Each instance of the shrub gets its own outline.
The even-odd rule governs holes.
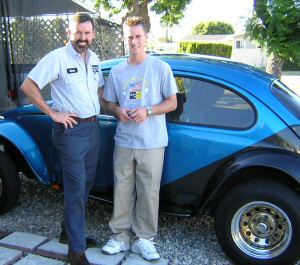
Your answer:
[[[201,54],[206,55],[210,55],[223,57],[230,58],[231,56],[232,50],[232,46],[230,45],[215,43],[211,43],[191,42],[180,42],[178,52],[183,53]]]

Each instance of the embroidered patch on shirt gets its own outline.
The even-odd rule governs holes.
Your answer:
[[[78,71],[78,69],[76,68],[68,68],[67,71],[68,74],[75,73],[79,72]]]

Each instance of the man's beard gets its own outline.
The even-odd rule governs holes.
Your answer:
[[[75,42],[73,41],[72,43],[74,48],[77,52],[81,54],[81,53],[85,53],[90,46],[91,45],[87,42],[89,41],[84,41],[78,40]],[[85,43],[85,45],[82,44]]]

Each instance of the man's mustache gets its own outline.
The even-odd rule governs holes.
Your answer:
[[[88,41],[84,40],[79,40],[75,42],[77,43],[76,44],[84,43],[88,44]]]

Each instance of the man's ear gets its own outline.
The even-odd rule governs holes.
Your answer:
[[[70,37],[70,34],[71,32],[69,28],[70,27],[66,28],[67,35]]]

